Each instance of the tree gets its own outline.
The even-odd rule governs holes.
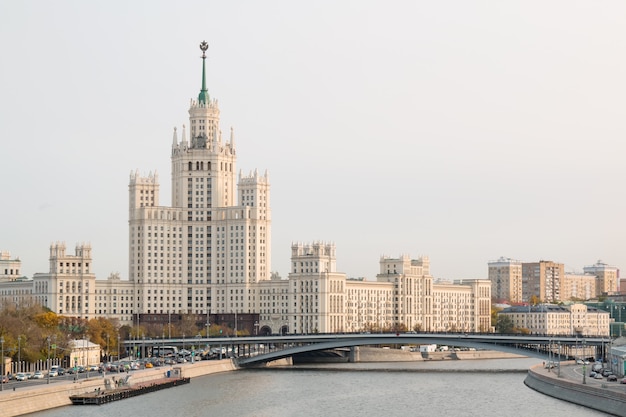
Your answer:
[[[496,325],[496,330],[498,333],[502,333],[504,334],[509,333],[513,333],[514,331],[514,327],[512,319],[506,314],[500,314],[497,316]]]

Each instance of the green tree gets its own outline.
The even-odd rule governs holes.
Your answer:
[[[496,331],[499,333],[513,333],[514,331],[514,327],[512,319],[506,314],[500,314],[497,316],[496,325]]]

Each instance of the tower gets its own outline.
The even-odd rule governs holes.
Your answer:
[[[209,96],[206,80],[206,53],[209,45],[204,41],[200,44],[202,63],[201,88],[197,98],[190,101],[189,114],[189,128],[183,126],[181,139],[175,127],[171,147],[171,160],[172,202],[171,207],[158,206],[158,178],[155,174],[142,179],[138,174],[131,175],[130,191],[129,252],[129,279],[136,283],[136,313],[149,314],[180,313],[184,314],[251,313],[257,310],[255,292],[249,287],[270,277],[271,253],[271,214],[269,192],[269,174],[237,175],[234,134],[232,128],[228,140],[223,140],[220,125],[220,111],[217,100]],[[148,200],[141,198],[147,194]]]

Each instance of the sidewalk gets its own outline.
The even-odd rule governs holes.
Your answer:
[[[530,369],[524,382],[530,388],[549,396],[621,417],[626,417],[626,385],[619,384],[619,382],[607,382],[605,378],[598,380],[588,377],[590,370],[588,365],[584,371],[588,374],[584,377],[585,382],[583,385],[583,365],[563,362],[561,366],[560,374],[558,368],[546,369],[541,365],[534,366]]]

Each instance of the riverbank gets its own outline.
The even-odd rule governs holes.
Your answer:
[[[15,390],[7,390],[0,392],[0,409],[4,417],[14,417],[73,404],[69,397],[99,390],[102,392],[106,391],[106,383],[124,376],[126,374],[108,374],[104,376],[96,373],[96,376],[86,379],[81,379],[75,382],[70,380],[55,380],[50,384],[28,385],[21,386]],[[161,367],[130,372],[130,385],[144,384],[163,379],[169,371],[173,378],[191,378],[218,373],[231,371],[236,369],[230,358],[225,360],[202,361],[169,367]]]
[[[554,369],[550,371],[539,365],[530,368],[524,383],[530,388],[552,397],[620,417],[626,417],[626,388],[616,382],[597,381],[587,378],[584,384],[582,377],[572,371],[575,365],[571,363],[564,364],[562,366],[562,372],[557,373]]]

